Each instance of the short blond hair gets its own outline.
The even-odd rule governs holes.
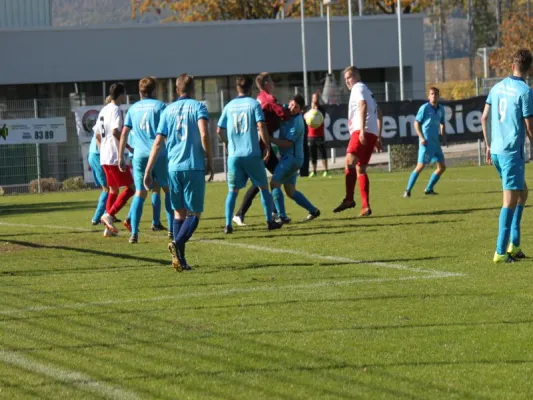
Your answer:
[[[195,86],[194,81],[194,77],[185,73],[179,76],[176,81],[176,87],[179,95],[190,95],[194,92]]]
[[[139,93],[144,97],[151,97],[153,94],[156,88],[156,81],[154,77],[143,77],[139,82]]]

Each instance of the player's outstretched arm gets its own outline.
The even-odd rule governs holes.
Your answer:
[[[119,169],[123,172],[125,171],[125,164],[123,161],[124,150],[127,144],[130,128],[125,126],[124,126],[121,133],[118,152]]]
[[[487,120],[489,116],[490,112],[490,104],[485,104],[484,110],[481,119],[482,129],[485,143],[486,151],[485,160],[487,164],[491,164],[492,163],[490,151],[490,144],[488,139],[487,128]]]
[[[214,180],[214,159],[213,159],[211,143],[209,134],[208,129],[208,121],[205,119],[200,119],[198,122],[198,127],[200,132],[202,145],[203,148],[208,160],[207,165],[209,175],[208,182]]]
[[[144,179],[144,185],[146,190],[150,190],[152,185],[152,171],[156,161],[157,160],[162,149],[165,144],[165,136],[158,134],[156,138],[152,147],[148,162],[146,167]]]

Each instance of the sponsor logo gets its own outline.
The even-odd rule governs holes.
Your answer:
[[[97,120],[99,112],[98,110],[89,110],[83,115],[82,120],[82,125],[86,133],[87,132],[91,132],[92,134],[92,130]]]

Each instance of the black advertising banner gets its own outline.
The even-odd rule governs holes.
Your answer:
[[[487,96],[480,96],[456,101],[441,102],[445,109],[446,129],[448,143],[463,141],[475,141],[482,138],[481,117]],[[414,129],[414,123],[418,110],[427,101],[419,100],[412,101],[399,101],[378,103],[383,113],[383,124],[382,135],[384,144],[418,144],[418,138]],[[348,129],[348,104],[330,105],[326,107],[325,128],[325,138],[329,145],[335,147],[341,147],[346,146],[350,136]]]

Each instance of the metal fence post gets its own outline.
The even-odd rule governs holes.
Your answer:
[[[331,149],[331,162],[333,165],[336,161],[336,149],[337,148],[333,147]]]
[[[387,81],[385,81],[385,101],[388,102],[389,100],[389,82]]]
[[[392,172],[392,163],[391,146],[389,145],[387,145],[388,159],[388,172]]]
[[[38,189],[38,193],[42,193],[41,186],[41,167],[40,162],[41,164],[40,157],[40,147],[38,143],[35,144],[36,155],[37,173]],[[34,118],[39,118],[38,113],[38,100],[34,98]]]
[[[227,174],[227,161],[226,163],[227,157],[227,150],[226,145],[227,144],[223,143],[223,161],[224,179],[226,183],[228,181]],[[222,89],[220,92],[220,107],[221,113],[224,108],[225,104],[224,92]]]
[[[475,78],[475,84],[476,96],[479,96],[479,80],[477,76]]]
[[[482,147],[481,143],[482,143],[480,139],[477,140],[478,144],[478,166],[482,166]]]

